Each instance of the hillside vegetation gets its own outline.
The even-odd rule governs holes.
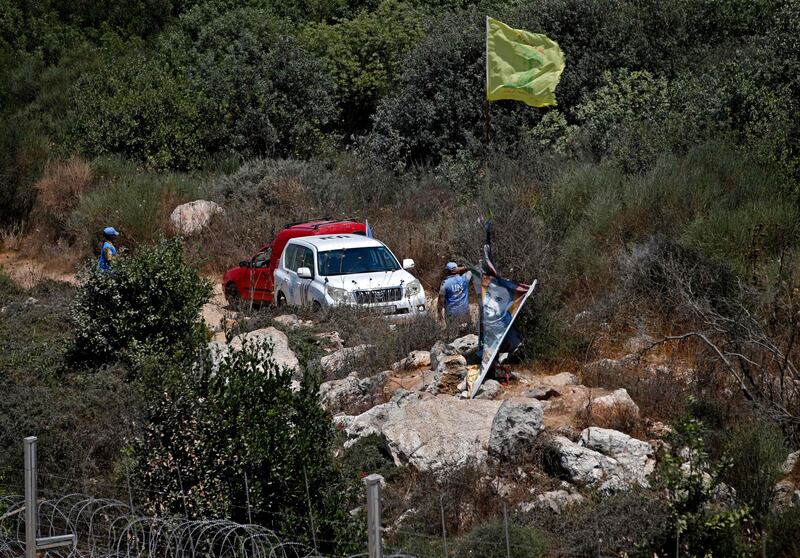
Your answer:
[[[46,281],[26,291],[0,270],[0,420],[0,493],[19,489],[22,436],[41,431],[42,470],[57,476],[41,481],[48,490],[92,491],[135,501],[149,512],[248,520],[253,497],[257,521],[304,543],[319,535],[326,552],[361,551],[363,519],[347,513],[359,505],[361,473],[382,470],[399,501],[424,500],[437,492],[460,511],[450,555],[467,555],[477,539],[500,536],[499,509],[485,506],[487,491],[477,471],[456,471],[445,485],[407,467],[395,468],[380,440],[361,440],[348,450],[317,401],[320,349],[310,332],[286,330],[304,371],[299,391],[291,390],[292,375],[273,367],[268,375],[253,372],[271,349],[255,345],[220,363],[206,349],[207,333],[196,318],[210,291],[202,275],[214,275],[253,253],[287,222],[322,216],[366,220],[399,257],[413,257],[426,292],[436,292],[444,262],[479,260],[486,218],[495,222],[494,256],[501,274],[540,285],[519,322],[527,341],[514,364],[548,371],[577,370],[586,387],[626,388],[648,419],[673,426],[672,449],[688,448],[714,481],[680,476],[681,463],[665,458],[651,489],[590,499],[570,516],[524,515],[512,535],[535,556],[561,551],[595,555],[597,532],[606,533],[604,554],[673,552],[677,528],[687,555],[750,555],[769,541],[769,555],[797,556],[797,511],[777,511],[769,505],[781,460],[800,443],[800,375],[795,367],[800,320],[800,3],[789,0],[368,0],[149,0],[92,2],[0,0],[0,237],[3,251],[75,270],[97,255],[101,229],[113,224],[134,255],[112,279],[85,269],[80,288]],[[555,107],[536,109],[512,101],[484,104],[484,16],[556,39],[567,57]],[[368,321],[361,330],[336,312],[312,319],[342,334],[347,345],[386,343],[357,366],[363,377],[385,370],[411,349],[429,349],[442,333],[429,318],[392,331]],[[168,216],[177,204],[198,199],[214,200],[225,209],[203,232],[188,238],[174,239]],[[625,357],[629,339],[642,337],[648,350],[693,377],[586,366],[601,359]],[[537,447],[528,481],[552,487],[547,448]],[[438,537],[439,509],[420,504],[413,529]],[[718,483],[735,488],[734,506],[715,514]],[[646,423],[617,420],[612,425],[642,438]],[[268,308],[249,313],[249,330],[272,319]],[[397,531],[392,541],[411,552],[427,552]],[[660,519],[628,531],[627,518],[638,514]],[[386,511],[398,523],[406,507]]]

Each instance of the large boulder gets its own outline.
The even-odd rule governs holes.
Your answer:
[[[321,366],[323,373],[329,377],[337,375],[342,371],[348,368],[352,368],[357,364],[359,360],[365,357],[369,351],[373,349],[372,345],[363,344],[352,347],[346,347],[332,353],[321,358]]]
[[[409,464],[421,471],[446,472],[469,463],[479,464],[485,461],[488,455],[486,450],[494,417],[501,403],[494,401],[461,400],[446,396],[435,397],[425,393],[398,390],[390,402],[377,406],[354,418],[346,430],[351,441],[372,434],[383,435],[396,465]]]
[[[525,457],[530,452],[538,435],[544,428],[543,420],[544,416],[542,405],[537,399],[515,398],[503,401],[492,423],[488,449],[489,454],[500,459],[509,461]]]
[[[564,392],[564,388],[568,386],[575,386],[579,384],[578,379],[573,373],[565,372],[549,376],[539,376],[528,382],[530,387],[521,394],[525,397],[529,397],[542,400],[547,400],[553,397],[559,397]]]
[[[376,375],[365,378],[359,378],[357,373],[352,373],[344,379],[325,382],[320,385],[320,399],[322,407],[334,414],[359,412],[372,407],[380,400],[389,372],[385,371]]]
[[[585,409],[587,413],[591,413],[592,417],[602,422],[614,423],[623,420],[638,420],[640,416],[640,410],[628,393],[626,389],[620,388],[607,395],[595,398],[587,402]]]
[[[232,340],[229,346],[233,350],[240,350],[245,342],[258,342],[265,341],[273,345],[272,358],[279,366],[284,366],[295,371],[299,370],[299,362],[295,354],[289,347],[288,337],[281,331],[273,327],[269,327],[252,331],[236,337]]]
[[[635,485],[648,486],[647,476],[654,470],[655,463],[651,446],[645,442],[640,441],[620,432],[590,426],[582,432],[578,444],[560,435],[552,439],[551,447],[555,452],[560,467],[572,482],[598,487],[604,492],[623,490]]]
[[[644,487],[648,485],[647,477],[653,472],[656,463],[652,446],[648,443],[634,438],[618,431],[596,427],[588,427],[581,434],[579,443],[585,447],[599,452],[606,456],[614,458],[621,467],[623,480],[627,483],[634,483]]]
[[[580,445],[563,436],[554,436],[551,441],[550,445],[555,454],[559,467],[571,482],[591,486],[597,485],[613,474],[618,467],[616,461],[598,452]]]
[[[177,206],[172,212],[170,216],[170,222],[173,228],[178,234],[187,235],[192,235],[201,231],[207,227],[214,215],[224,213],[224,210],[215,202],[204,200],[197,200]]]

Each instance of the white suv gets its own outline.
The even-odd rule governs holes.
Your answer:
[[[391,251],[382,243],[372,238],[351,234],[334,234],[322,236],[312,236],[292,239],[286,245],[274,274],[274,286],[277,304],[326,306],[339,305],[351,305],[372,309],[377,312],[394,315],[411,314],[425,311],[425,294],[420,282],[406,270],[414,268],[414,261],[406,258],[401,266]]]

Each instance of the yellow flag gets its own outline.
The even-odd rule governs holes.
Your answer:
[[[537,107],[556,105],[555,92],[565,65],[565,57],[558,44],[544,35],[514,29],[493,18],[487,17],[486,32],[486,76],[487,100],[492,101],[508,99],[522,101],[529,105]]]

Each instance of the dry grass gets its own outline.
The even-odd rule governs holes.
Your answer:
[[[635,437],[641,437],[644,433],[642,421],[638,413],[629,407],[618,404],[600,407],[589,404],[576,417],[578,430],[582,430],[588,427],[593,426],[615,430],[622,432]]]
[[[79,156],[74,156],[68,159],[58,159],[48,162],[40,179],[36,182],[35,186],[37,193],[36,208],[43,216],[63,221],[69,213],[78,203],[84,194],[88,191],[92,184],[93,177],[90,165]]]

